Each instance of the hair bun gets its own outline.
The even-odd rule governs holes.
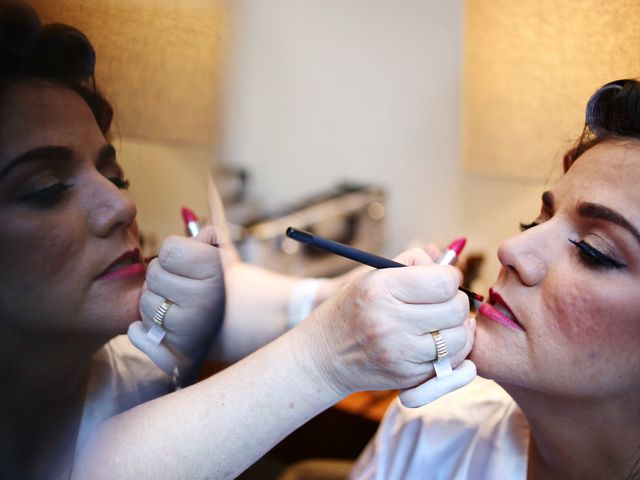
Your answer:
[[[0,75],[12,74],[20,64],[23,56],[28,54],[34,47],[37,41],[40,30],[40,21],[38,16],[34,10],[28,5],[21,2],[0,0]]]
[[[80,31],[70,26],[62,24],[52,24],[41,26],[40,20],[35,10],[25,2],[18,0],[0,0],[0,75],[8,77],[15,76],[32,76],[63,79],[78,83],[88,80],[94,73],[96,58],[95,52],[88,38]]]
[[[70,26],[62,24],[50,24],[42,27],[29,70],[40,75],[55,77],[61,77],[77,81],[84,81],[93,75],[95,66],[96,58],[95,52],[88,38],[80,31]]]
[[[0,48],[3,54],[24,55],[31,51],[35,46],[40,30],[40,21],[38,16],[34,9],[27,4],[20,2],[0,0]]]
[[[589,129],[595,136],[607,135],[636,136],[640,133],[640,84],[634,80],[624,79],[607,83],[595,92],[590,99],[586,108],[586,122]]]

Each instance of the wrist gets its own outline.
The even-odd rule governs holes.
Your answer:
[[[338,353],[332,351],[332,342],[325,332],[321,320],[315,313],[312,318],[305,322],[299,327],[291,331],[287,335],[294,344],[291,349],[296,364],[306,377],[323,391],[333,398],[333,404],[352,393],[342,382],[338,380],[342,377],[338,374],[342,369],[340,365],[340,357]]]

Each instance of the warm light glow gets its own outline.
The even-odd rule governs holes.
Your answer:
[[[558,166],[565,150],[570,146],[581,131],[584,120],[584,108],[589,97],[599,86],[614,79],[640,77],[640,2],[633,0],[612,0],[605,2],[594,0],[467,0],[465,4],[463,104],[463,136],[465,165],[472,170],[486,173],[542,180],[549,178],[553,168]]]
[[[114,105],[116,113],[115,130],[122,135],[166,142],[176,142],[194,145],[214,145],[218,131],[217,116],[221,82],[221,66],[226,17],[220,2],[213,0],[33,0],[32,3],[46,24],[53,21],[71,24],[87,34],[97,51],[97,78],[100,86]]]

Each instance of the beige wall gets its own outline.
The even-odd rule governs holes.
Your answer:
[[[464,232],[459,194],[459,146],[462,1],[408,0],[397,2],[378,0],[321,1],[317,0],[229,0],[232,18],[230,70],[227,85],[225,124],[221,157],[227,162],[247,167],[252,173],[252,195],[269,208],[283,205],[347,179],[383,185],[389,193],[388,252],[397,252],[415,237],[445,242]]]
[[[468,0],[465,4],[464,39],[464,112],[463,139],[465,163],[471,170],[505,176],[545,180],[558,164],[556,160],[573,142],[583,125],[586,100],[602,84],[617,79],[640,76],[640,3],[636,0],[517,0]]]

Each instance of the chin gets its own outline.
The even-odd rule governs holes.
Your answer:
[[[478,326],[473,347],[468,358],[475,363],[479,377],[480,376],[500,382],[519,374],[519,370],[517,367],[517,356],[508,347],[511,345],[494,332],[490,332],[482,322],[478,322]]]
[[[130,324],[140,319],[139,305],[142,283],[142,281],[134,286],[116,291],[108,292],[108,295],[100,295],[93,303],[92,313],[88,316],[90,324],[90,328],[94,333],[98,333],[113,336],[126,333]]]

